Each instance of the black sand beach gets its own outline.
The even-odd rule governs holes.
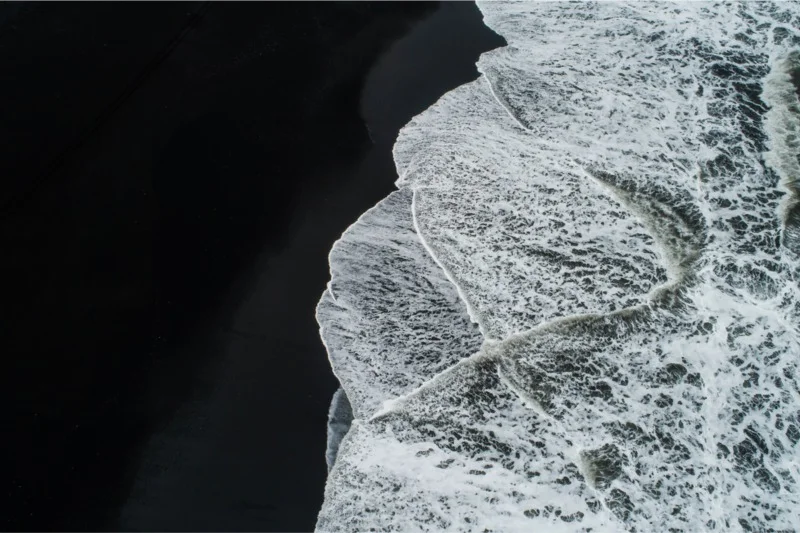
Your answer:
[[[390,152],[399,128],[449,90],[478,76],[474,64],[480,53],[505,43],[482,25],[480,13],[472,3],[166,3],[0,4],[0,248],[3,458],[0,516],[4,530],[311,530],[314,525],[326,477],[324,453],[327,408],[336,386],[314,321],[314,307],[328,279],[327,251],[347,226],[392,190],[396,175]]]

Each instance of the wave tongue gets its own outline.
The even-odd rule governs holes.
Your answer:
[[[343,234],[330,253],[331,281],[317,307],[317,318],[333,370],[346,392],[356,418],[365,419],[381,408],[384,402],[411,391],[428,379],[478,350],[483,339],[470,320],[456,290],[425,249],[413,226],[411,211],[412,191],[404,190],[395,192],[368,211]]]
[[[368,422],[355,424],[341,450],[334,473],[337,481],[329,484],[317,528],[323,531],[337,530],[362,531],[374,528],[381,531],[433,530],[439,531],[495,529],[505,531],[522,531],[540,524],[561,524],[552,531],[575,531],[576,520],[583,527],[601,528],[610,524],[608,516],[591,512],[600,505],[580,481],[579,473],[570,460],[570,447],[553,432],[548,421],[534,416],[499,379],[494,361],[477,358],[460,365],[440,376],[437,386],[425,388],[403,403],[402,409],[394,410]]]

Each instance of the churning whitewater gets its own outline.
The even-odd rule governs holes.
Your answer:
[[[332,366],[346,394],[332,410],[332,466],[317,527],[321,531],[800,531],[800,328],[800,214],[795,195],[800,177],[800,103],[792,78],[800,72],[800,6],[796,3],[546,3],[486,2],[479,5],[487,25],[506,39],[509,46],[484,54],[477,63],[482,77],[449,93],[403,128],[394,149],[399,189],[361,217],[338,241],[330,254],[331,280],[316,313]]]

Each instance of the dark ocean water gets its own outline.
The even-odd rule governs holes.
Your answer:
[[[477,76],[474,65],[479,53],[504,43],[483,25],[474,4],[310,3],[156,4],[0,5],[0,101],[0,176],[0,236],[3,304],[0,308],[4,445],[0,514],[4,529],[307,530],[313,527],[325,480],[325,426],[328,404],[336,385],[314,323],[314,306],[328,279],[327,254],[333,242],[358,215],[389,193],[396,176],[390,150],[398,129],[445,92]]]

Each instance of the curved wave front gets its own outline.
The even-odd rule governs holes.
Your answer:
[[[331,282],[316,311],[332,366],[352,406],[353,424],[338,446],[317,525],[319,531],[800,531],[800,257],[800,212],[796,198],[800,173],[800,102],[793,80],[800,79],[800,5],[796,3],[548,3],[480,2],[486,24],[506,39],[508,46],[482,55],[478,64],[482,77],[450,92],[403,128],[394,149],[399,190],[362,216],[335,245],[330,255]]]

